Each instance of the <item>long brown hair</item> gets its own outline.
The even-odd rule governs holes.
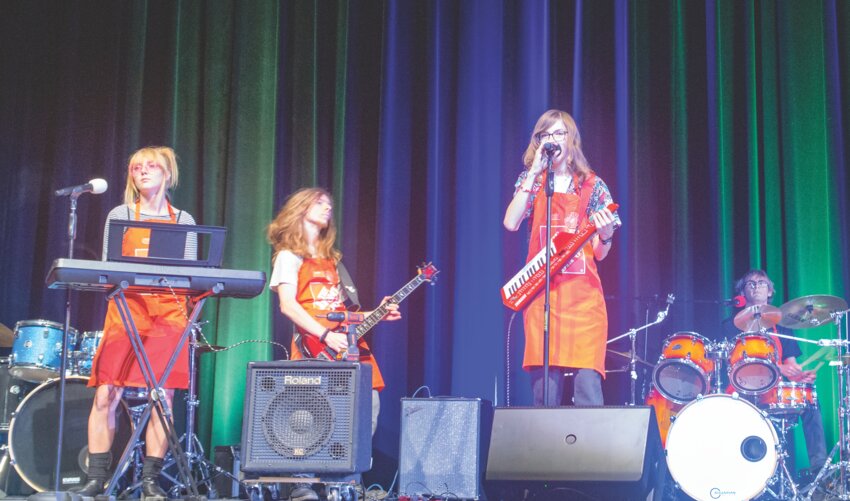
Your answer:
[[[336,230],[333,218],[330,219],[327,226],[321,230],[315,248],[315,256],[311,255],[304,233],[303,224],[304,217],[312,205],[324,195],[332,201],[330,193],[320,187],[302,188],[290,195],[274,219],[267,228],[267,238],[274,250],[274,255],[283,250],[288,250],[303,258],[317,257],[322,258],[331,258],[338,262],[343,255],[334,247],[336,236]]]
[[[577,177],[579,183],[584,182],[593,172],[581,148],[581,138],[575,121],[567,112],[555,109],[550,109],[543,113],[539,118],[532,132],[529,144],[523,156],[523,164],[527,169],[531,167],[535,154],[541,143],[539,134],[545,131],[559,120],[563,121],[567,131],[566,146],[567,169],[569,174]]]

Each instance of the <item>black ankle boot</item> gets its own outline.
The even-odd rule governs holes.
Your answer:
[[[105,453],[88,453],[88,469],[87,482],[75,488],[71,489],[71,492],[86,497],[94,497],[104,493],[105,485],[108,475],[108,471],[112,461],[112,455],[110,451]]]
[[[163,466],[163,459],[151,456],[147,456],[144,461],[142,474],[141,497],[142,501],[162,501],[167,499],[167,494],[159,485],[158,480],[160,472]]]

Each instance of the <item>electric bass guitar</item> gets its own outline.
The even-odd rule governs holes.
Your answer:
[[[355,344],[368,332],[384,318],[388,311],[388,304],[399,304],[422,284],[428,282],[433,285],[439,271],[432,263],[425,263],[418,270],[417,276],[412,279],[386,301],[368,315],[344,312],[330,312],[326,315],[329,321],[333,321],[335,315],[348,320],[356,319],[359,323],[355,327]],[[346,358],[347,352],[337,352],[312,335],[305,335],[302,331],[302,343],[308,357],[330,360],[342,360]]]

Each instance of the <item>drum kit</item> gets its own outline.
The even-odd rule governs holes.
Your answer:
[[[49,460],[49,452],[56,447],[48,435],[39,431],[55,428],[58,422],[59,373],[61,364],[63,325],[45,320],[18,321],[13,330],[0,323],[0,348],[11,348],[11,355],[0,358],[0,446],[3,454],[0,463],[0,485],[8,484],[9,464],[13,465],[20,478],[36,492],[50,491],[54,472]],[[103,335],[102,331],[87,331],[80,335],[76,329],[69,328],[69,348],[66,360],[65,420],[60,479],[63,488],[70,489],[85,482],[87,470],[87,422],[96,389],[87,386],[92,369],[92,362]],[[148,403],[146,388],[126,388],[116,414],[116,433],[112,448],[113,457],[120,457]],[[140,479],[143,454],[142,444],[136,444],[133,461],[124,482],[125,494],[135,489]],[[207,469],[202,451],[187,412],[187,429],[184,438],[192,442],[187,453],[193,455],[197,467]],[[219,350],[223,347],[196,343],[193,338],[190,347],[190,369],[194,380],[194,355]],[[198,405],[193,386],[187,397],[187,409],[193,410]],[[180,484],[175,477],[171,479],[176,491]],[[166,471],[171,461],[166,457]]]
[[[694,332],[677,332],[666,339],[652,373],[652,385],[645,404],[654,406],[670,473],[680,491],[697,500],[734,499],[778,499],[787,500],[830,499],[850,499],[850,438],[848,434],[850,414],[850,343],[846,326],[848,307],[844,300],[834,296],[819,295],[797,298],[779,307],[760,305],[744,308],[732,320],[741,333],[731,339],[713,341]],[[777,336],[836,349],[831,365],[838,368],[840,385],[838,403],[839,441],[831,455],[839,452],[839,461],[834,465],[830,459],[809,486],[797,486],[789,470],[787,434],[802,413],[818,408],[817,392],[814,383],[782,381]],[[777,325],[792,329],[816,327],[831,323],[837,325],[837,337],[828,339],[811,340],[774,332]]]

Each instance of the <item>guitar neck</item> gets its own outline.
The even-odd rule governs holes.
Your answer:
[[[358,340],[382,320],[387,313],[389,304],[399,304],[426,280],[422,274],[419,274],[394,294],[393,294],[389,300],[383,303],[364,319],[356,328],[356,332]]]

